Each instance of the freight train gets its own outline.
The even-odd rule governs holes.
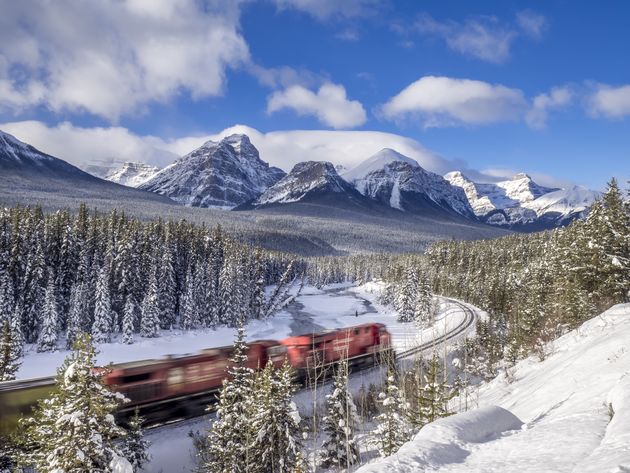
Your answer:
[[[116,364],[103,371],[103,383],[113,390],[123,394],[130,400],[117,413],[117,420],[123,425],[137,408],[148,424],[161,423],[202,414],[214,401],[229,368],[232,346],[206,349],[194,355],[174,356]],[[323,372],[347,357],[350,369],[359,369],[374,365],[380,357],[391,350],[390,335],[382,323],[369,323],[351,327],[312,334],[289,337],[278,341],[270,340],[261,340],[248,343],[246,366],[256,370],[261,369],[269,363],[279,366],[286,361],[295,369],[297,379],[303,383],[314,369]],[[0,383],[0,435],[9,433],[15,429],[20,416],[29,414],[39,399],[46,397],[54,387],[55,377],[5,382]]]

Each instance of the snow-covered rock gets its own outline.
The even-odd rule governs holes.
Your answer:
[[[105,177],[105,179],[119,184],[131,187],[137,187],[152,178],[161,168],[144,163],[130,162],[126,162],[121,167],[110,172]]]
[[[361,194],[379,202],[402,211],[423,213],[431,209],[436,209],[461,215],[475,220],[475,215],[467,200],[465,193],[461,188],[452,185],[441,176],[425,170],[414,160],[399,153],[394,150],[385,148],[354,168],[344,173],[342,177],[354,185]]]
[[[568,189],[559,189],[543,187],[534,182],[531,177],[523,173],[516,174],[512,179],[495,183],[478,183],[474,182],[459,171],[449,172],[444,176],[452,185],[463,189],[470,205],[477,216],[489,224],[500,226],[531,226],[552,227],[567,223],[573,219],[582,217],[595,200],[599,197],[599,193],[575,186]]]
[[[182,204],[195,207],[209,207],[229,209],[254,199],[284,176],[284,172],[261,160],[258,151],[251,143],[246,135],[237,134],[226,137],[219,142],[210,141],[163,169],[138,188],[165,195]]]
[[[332,198],[336,200],[353,199],[360,201],[362,197],[353,187],[340,177],[332,163],[320,161],[309,161],[296,164],[289,174],[268,189],[254,201],[253,206],[260,206],[274,204],[284,204],[305,201],[311,201],[318,197]]]

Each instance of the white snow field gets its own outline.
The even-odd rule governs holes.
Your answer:
[[[530,358],[518,363],[511,374],[513,380],[510,384],[503,375],[480,387],[478,409],[440,420],[426,426],[396,454],[360,468],[360,473],[443,472],[505,473],[509,472],[530,473],[625,473],[630,472],[630,304],[615,306],[549,345],[550,354],[543,362]]]

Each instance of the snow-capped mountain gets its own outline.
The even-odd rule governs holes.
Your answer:
[[[441,176],[423,169],[416,161],[393,150],[387,148],[380,151],[354,168],[344,173],[342,177],[354,186],[363,195],[398,210],[417,213],[431,213],[435,211],[453,213],[472,219],[476,219],[475,215],[462,188],[453,186]]]
[[[227,137],[219,142],[209,141],[156,174],[146,182],[140,185],[139,188],[165,195],[184,205],[198,207],[209,207],[229,209],[256,198],[285,175],[283,171],[261,160],[258,151],[251,143],[246,135],[236,134]]]
[[[135,162],[126,162],[121,167],[110,172],[105,177],[105,179],[119,184],[131,187],[137,187],[147,181],[160,171],[161,167],[153,166],[148,164]]]
[[[174,203],[165,197],[119,185],[94,176],[63,160],[42,152],[7,133],[0,131],[0,194],[12,196],[30,196],[31,202],[48,204],[52,199],[67,197],[75,199],[97,198],[101,200],[133,202],[157,202],[173,204]]]
[[[289,174],[284,177],[274,185],[269,188],[251,204],[255,207],[265,206],[273,204],[283,204],[299,202],[312,202],[325,200],[334,205],[342,205],[350,203],[362,205],[366,200],[352,186],[339,176],[333,164],[329,162],[308,161],[296,164]]]
[[[565,224],[574,219],[581,217],[598,197],[599,193],[576,186],[568,189],[549,188],[538,185],[527,174],[521,173],[515,175],[512,179],[495,183],[478,183],[474,182],[459,171],[454,171],[443,176],[453,185],[463,189],[473,210],[477,216],[488,224],[512,227],[546,228]]]

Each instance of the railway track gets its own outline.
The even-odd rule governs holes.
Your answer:
[[[462,310],[465,315],[464,320],[452,330],[444,334],[429,341],[407,350],[396,353],[396,359],[403,359],[436,347],[448,341],[456,339],[462,334],[468,331],[471,326],[476,323],[477,317],[474,311],[462,303],[453,299],[445,298],[443,299],[456,305]]]

